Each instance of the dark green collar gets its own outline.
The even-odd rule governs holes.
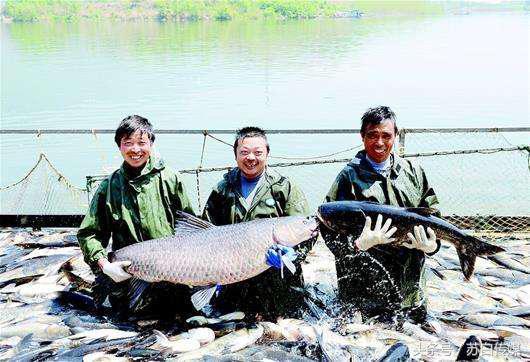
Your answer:
[[[362,150],[357,153],[355,157],[348,163],[351,167],[355,167],[367,172],[374,173],[379,175],[383,177],[374,170],[372,166],[366,158],[366,151]],[[403,166],[402,165],[403,159],[396,156],[393,152],[390,156],[391,158],[390,177],[396,177]]]
[[[144,176],[154,172],[159,172],[165,167],[163,159],[156,159],[155,157],[151,156],[139,173],[137,169],[132,169],[129,165],[124,162],[122,163],[121,170],[122,173],[127,180],[133,180],[141,178]]]

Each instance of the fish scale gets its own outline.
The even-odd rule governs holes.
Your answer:
[[[181,232],[174,236],[146,241],[128,246],[115,252],[112,261],[130,260],[131,264],[127,270],[136,277],[148,282],[158,282],[163,281],[194,286],[203,286],[219,284],[230,284],[256,276],[269,268],[265,258],[267,250],[276,243],[275,237],[280,239],[280,243],[290,246],[294,246],[314,236],[317,226],[315,219],[298,216],[263,219],[232,225],[210,227],[193,231]]]

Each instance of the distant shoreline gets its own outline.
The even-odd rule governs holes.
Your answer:
[[[89,0],[84,2],[73,0],[52,0],[45,2],[39,2],[35,0],[6,0],[2,7],[2,22],[32,22],[55,21],[71,22],[81,20],[150,21],[172,21],[176,22],[197,21],[225,21],[239,19],[251,20],[268,19],[278,20],[293,19],[360,17],[360,11],[356,10],[353,3],[344,1],[310,0],[244,0],[236,1],[220,0],[214,1],[192,0],[137,0],[103,1]]]
[[[486,0],[465,2],[405,1],[352,1],[330,0],[195,0],[128,0],[112,1],[90,0],[83,1],[69,0],[50,0],[43,2],[35,0],[9,0],[0,3],[2,22],[7,23],[15,22],[24,23],[47,22],[105,21],[147,21],[170,22],[251,20],[269,19],[274,20],[330,18],[358,18],[362,16],[440,15],[446,13],[464,15],[477,11],[528,11],[524,1],[501,3]]]

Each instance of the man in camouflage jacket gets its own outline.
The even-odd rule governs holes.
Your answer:
[[[269,147],[265,133],[257,127],[247,127],[238,131],[234,147],[234,151],[238,166],[225,174],[223,178],[211,192],[202,217],[216,225],[224,225],[254,220],[254,219],[308,214],[308,203],[302,191],[289,179],[266,167]],[[311,240],[296,247],[297,256],[294,261],[298,271],[293,275],[285,271],[283,280],[278,270],[271,268],[256,277],[234,284],[224,286],[214,302],[214,307],[223,313],[238,310],[245,312],[250,319],[261,318],[269,319],[281,316],[299,316],[305,305],[301,291],[292,287],[303,288],[304,283],[300,265],[315,240]]]
[[[96,284],[94,291],[96,302],[102,304],[107,294],[114,310],[119,313],[126,314],[130,312],[128,308],[129,275],[125,268],[131,263],[125,262],[110,263],[107,258],[107,245],[112,237],[112,251],[141,241],[168,236],[174,234],[175,218],[175,211],[180,210],[193,214],[193,210],[183,185],[177,173],[165,166],[163,161],[150,154],[155,137],[151,125],[147,119],[136,115],[125,118],[116,130],[115,139],[124,159],[122,166],[101,182],[91,202],[90,207],[78,231],[78,240],[85,259],[96,275]],[[148,289],[136,310],[146,309],[149,304],[149,310],[161,310],[156,303],[177,306],[177,309],[190,310],[189,288],[185,286],[169,286],[162,283]]]
[[[328,246],[335,255],[339,287],[339,294],[344,301],[351,302],[363,310],[369,315],[387,315],[397,310],[404,312],[412,318],[420,321],[425,318],[424,271],[425,255],[431,255],[439,251],[440,243],[429,227],[426,233],[422,226],[417,226],[414,231],[414,235],[409,234],[410,243],[399,247],[389,243],[391,235],[383,236],[381,242],[369,243],[363,248],[358,238],[356,245],[370,255],[360,253],[352,257],[352,251],[345,248],[344,241],[327,241]],[[419,166],[392,153],[395,138],[397,131],[394,113],[387,107],[371,108],[363,115],[361,133],[365,149],[357,153],[354,159],[346,165],[336,178],[326,197],[325,202],[346,200],[369,201],[395,206],[436,208],[438,201],[434,191],[429,184],[423,169]],[[387,270],[393,282],[382,281],[377,279],[389,279],[374,264],[372,258]],[[388,231],[391,221],[387,221],[386,228],[382,231]],[[367,270],[366,265],[372,265],[373,270]]]

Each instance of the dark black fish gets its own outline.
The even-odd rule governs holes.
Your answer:
[[[487,243],[480,239],[465,233],[457,227],[441,218],[434,216],[436,210],[428,208],[406,208],[391,206],[370,202],[348,201],[341,201],[322,204],[318,209],[318,217],[323,225],[333,234],[340,235],[352,235],[356,237],[361,233],[366,217],[370,216],[374,221],[379,213],[385,218],[392,218],[392,226],[396,226],[398,231],[393,235],[398,243],[407,242],[407,233],[412,231],[414,226],[419,225],[433,229],[439,238],[447,241],[453,244],[457,251],[464,276],[467,280],[473,275],[476,257],[480,255],[491,255],[505,250],[501,247]],[[326,233],[321,227],[322,234],[326,240]]]
[[[63,305],[67,305],[93,314],[97,314],[103,311],[103,307],[99,308],[95,303],[92,297],[78,292],[72,291],[61,291],[57,293],[56,303]]]
[[[481,351],[482,344],[480,339],[473,335],[469,336],[461,347],[457,356],[456,361],[475,361],[479,359]]]

